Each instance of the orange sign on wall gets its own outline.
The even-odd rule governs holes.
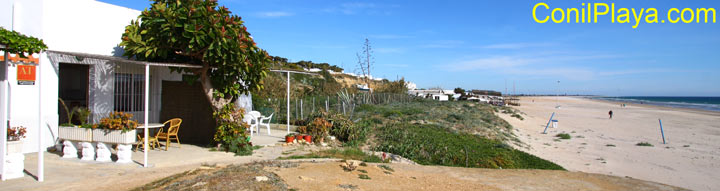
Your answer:
[[[34,65],[17,65],[17,76],[18,84],[21,85],[33,85],[35,84],[36,76],[36,66]]]

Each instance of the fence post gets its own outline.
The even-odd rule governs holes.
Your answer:
[[[300,115],[302,119],[304,119],[303,106],[303,100],[301,97],[300,102]]]
[[[661,135],[663,140],[663,144],[666,144],[666,140],[665,140],[663,128],[661,119],[657,119],[659,120]]]
[[[543,132],[543,134],[547,134],[546,131],[548,127],[552,120],[552,118],[553,118],[555,113],[553,112],[545,128]]]

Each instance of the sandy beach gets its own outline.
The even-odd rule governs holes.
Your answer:
[[[505,114],[500,115],[515,127],[516,134],[521,141],[528,144],[530,148],[518,148],[556,163],[571,171],[597,173],[653,181],[695,190],[716,190],[720,188],[720,128],[720,113],[643,105],[629,105],[622,107],[617,103],[574,97],[523,97],[520,102],[521,106],[514,106],[524,113],[524,121]],[[547,134],[542,134],[552,112],[556,112],[556,117],[559,121],[558,128],[548,128]],[[667,144],[663,144],[658,119],[662,119]],[[559,139],[554,136],[560,133],[569,133],[572,139]],[[654,146],[635,146],[641,142],[648,142]],[[609,119],[608,110],[614,111],[613,119]],[[561,107],[555,108],[558,103]]]

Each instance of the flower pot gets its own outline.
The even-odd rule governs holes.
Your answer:
[[[309,143],[313,142],[312,141],[312,136],[310,135],[305,135],[304,137],[306,142]]]
[[[22,151],[22,142],[21,140],[19,141],[8,141],[7,144],[7,154],[11,154],[20,153],[21,155]]]
[[[295,139],[295,137],[293,136],[286,136],[285,139],[286,143],[292,143]]]
[[[299,141],[304,139],[304,135],[296,135],[295,138],[296,139]]]
[[[92,141],[97,142],[111,143],[122,144],[130,144],[136,142],[136,134],[134,130],[123,132],[120,130],[95,129],[94,129],[92,131]]]
[[[93,136],[92,129],[82,128],[80,128],[76,126],[62,126],[58,127],[58,137],[61,139],[65,140],[69,140],[85,142],[90,142],[93,140]]]

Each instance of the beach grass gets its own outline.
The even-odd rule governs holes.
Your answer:
[[[498,140],[489,139],[481,136],[458,131],[454,131],[435,125],[398,124],[383,125],[376,129],[375,150],[383,151],[397,154],[423,165],[436,165],[466,167],[516,169],[541,169],[564,170],[564,168],[556,164],[527,153],[517,150]]]
[[[639,142],[641,143],[637,143],[636,146],[645,146],[651,147],[655,146],[647,142]]]
[[[561,139],[571,139],[571,135],[570,135],[566,133],[559,133],[561,134],[557,134],[556,137],[559,137]]]

